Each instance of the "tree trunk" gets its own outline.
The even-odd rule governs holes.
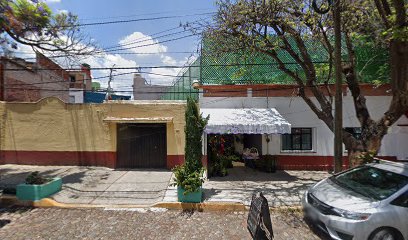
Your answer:
[[[350,134],[344,138],[343,137],[343,142],[344,142],[348,151],[349,167],[354,167],[370,162],[372,162],[373,158],[377,155],[381,147],[381,142],[384,135],[374,133],[369,130],[371,129],[363,129],[363,133],[360,139],[356,139]]]

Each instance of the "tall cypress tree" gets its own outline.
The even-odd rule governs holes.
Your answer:
[[[199,171],[202,167],[202,135],[205,127],[208,121],[209,117],[203,118],[199,111],[197,101],[191,98],[187,98],[187,108],[185,114],[185,118],[186,122],[185,131],[186,140],[185,149],[185,163],[187,168],[189,172]]]

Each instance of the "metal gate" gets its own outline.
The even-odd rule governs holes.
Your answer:
[[[118,124],[117,129],[117,168],[166,168],[167,147],[166,146],[166,124]]]

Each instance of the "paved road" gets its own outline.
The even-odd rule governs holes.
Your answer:
[[[162,209],[131,209],[121,211],[108,209],[19,209],[8,208],[0,210],[0,239],[8,240],[21,239],[127,239],[209,239],[213,240],[220,239],[251,239],[246,227],[247,212],[192,212],[169,211]],[[272,212],[272,221],[276,240],[301,239],[319,239],[302,220],[300,212],[284,211]]]

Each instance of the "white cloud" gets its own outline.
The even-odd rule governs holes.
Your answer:
[[[100,57],[93,56],[86,58],[80,61],[89,64],[93,68],[109,68],[114,66],[117,67],[139,67],[136,61],[123,58],[123,57],[118,54],[107,54]],[[131,90],[133,82],[133,73],[129,72],[135,72],[135,69],[117,69],[113,71],[113,81],[111,82],[111,86],[113,89],[118,91]],[[92,70],[92,74],[95,79],[94,81],[100,82],[102,88],[107,88],[109,79],[110,69],[104,70]],[[121,93],[118,92],[118,94],[127,95],[131,95],[131,92]]]
[[[68,10],[64,9],[58,9],[57,12],[58,14],[65,13],[63,14],[67,14],[70,12]]]
[[[118,69],[113,72],[114,77],[111,86],[117,94],[128,95],[132,95],[133,75],[137,71],[136,67],[143,66],[160,66],[164,65],[179,66],[188,65],[194,61],[197,57],[192,57],[181,59],[177,59],[167,54],[168,47],[161,44],[155,44],[149,46],[127,50],[127,51],[142,52],[154,52],[160,54],[148,55],[124,55],[107,53],[99,54],[82,58],[81,60],[70,66],[71,67],[77,68],[80,63],[87,63],[93,68],[110,68],[115,64],[116,67],[135,67],[135,69]],[[176,77],[182,69],[180,68],[156,68],[148,69],[144,68],[140,71],[147,73],[142,73],[148,82],[157,85],[171,85],[176,78]],[[151,37],[140,32],[136,32],[122,38],[118,43],[122,45],[131,42],[132,40],[137,41],[146,40],[142,45],[156,43],[158,42]],[[106,89],[108,84],[110,69],[99,70],[93,69],[92,73],[95,82],[101,82],[101,89]],[[32,52],[31,48],[20,44],[18,51]],[[56,60],[62,67],[68,67],[61,58],[57,58]],[[25,55],[19,57],[35,57],[35,55]],[[136,45],[127,45],[123,47],[131,47]],[[141,45],[143,43],[137,43],[137,45]]]
[[[150,52],[158,53],[162,53],[167,52],[167,47],[163,45],[158,43],[159,41],[155,40],[150,36],[144,34],[140,32],[135,32],[131,34],[126,36],[118,42],[123,48],[136,53],[152,53]],[[140,56],[146,56],[144,55],[137,55]]]
[[[164,45],[159,43],[159,41],[152,38],[152,37],[141,32],[133,32],[120,40],[119,44],[128,51],[136,53],[160,53],[156,55],[136,54],[131,57],[128,55],[125,57],[134,59],[141,63],[146,59],[153,60],[154,64],[147,64],[150,65],[154,65],[159,66],[163,65],[170,66],[182,66],[190,59],[186,58],[181,60],[178,60],[171,56],[167,54],[168,47]],[[152,73],[150,74],[143,74],[147,81],[153,84],[158,85],[171,85],[178,74],[182,69],[180,68],[154,68],[150,70],[146,69],[142,69],[142,71]]]
[[[60,0],[43,0],[44,2],[49,3],[58,3],[62,1]]]
[[[171,85],[177,77],[176,76],[186,70],[186,68],[155,68],[150,71],[151,74],[147,75],[151,78],[153,84],[162,85]],[[161,58],[162,64],[166,65],[179,66],[188,66],[196,60],[197,58],[196,56],[186,57],[185,59],[178,61],[171,57],[170,56],[162,55]]]
[[[177,63],[177,61],[173,58],[169,56],[163,55],[161,57],[162,62],[167,65],[176,65]]]

